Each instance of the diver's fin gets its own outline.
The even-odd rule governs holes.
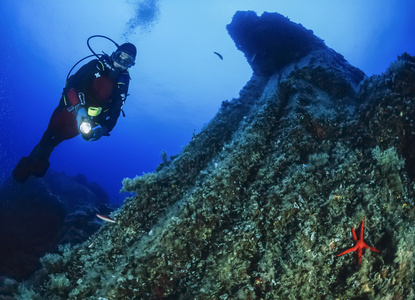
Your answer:
[[[37,177],[44,177],[50,165],[49,161],[35,160],[32,171],[34,172],[32,174]]]
[[[14,180],[20,183],[24,183],[32,175],[38,177],[43,177],[48,169],[50,165],[49,161],[43,161],[38,159],[34,159],[29,157],[23,157],[16,166],[12,173]]]

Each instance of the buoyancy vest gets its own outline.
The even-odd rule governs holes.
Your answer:
[[[94,79],[92,82],[90,89],[91,93],[91,98],[92,98],[95,105],[104,106],[112,101],[111,97],[112,97],[114,90],[115,85],[115,81],[109,77],[104,75]]]

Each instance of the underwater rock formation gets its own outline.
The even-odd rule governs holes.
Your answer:
[[[39,258],[49,252],[56,251],[59,244],[76,244],[84,241],[99,229],[101,222],[96,218],[96,213],[107,213],[114,207],[109,207],[109,197],[99,186],[86,180],[85,176],[81,175],[70,177],[62,173],[49,171],[44,179],[33,178],[24,185],[18,184],[11,179],[0,187],[0,241],[0,276],[9,276],[22,279],[32,274],[39,267]]]
[[[241,91],[239,98],[224,102],[216,116],[178,155],[160,165],[156,172],[123,181],[124,190],[136,193],[112,216],[118,223],[107,224],[84,244],[42,258],[43,267],[29,283],[19,286],[18,295],[30,295],[31,299],[155,299],[366,299],[414,299],[415,237],[414,149],[415,135],[413,118],[415,111],[415,58],[407,54],[400,56],[383,74],[369,78],[307,30],[276,13],[266,13],[259,17],[253,12],[237,12],[228,29],[238,48],[244,52],[254,72],[252,78]],[[365,251],[359,267],[357,253],[336,256],[353,245],[349,228],[357,228],[365,220],[364,241],[381,252]],[[13,282],[6,284],[13,291]]]

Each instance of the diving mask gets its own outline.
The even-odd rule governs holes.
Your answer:
[[[112,56],[113,61],[121,66],[125,68],[129,68],[135,64],[135,61],[133,57],[129,54],[125,52],[121,51],[116,51]]]

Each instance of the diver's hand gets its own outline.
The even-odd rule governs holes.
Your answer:
[[[108,132],[105,127],[102,127],[99,125],[92,130],[92,134],[91,138],[88,139],[88,141],[94,141],[99,140],[102,136],[107,135],[109,135]]]
[[[76,118],[77,125],[78,131],[80,127],[82,122],[89,119],[89,117],[84,107],[80,107],[80,108],[75,111],[77,111]]]

